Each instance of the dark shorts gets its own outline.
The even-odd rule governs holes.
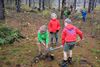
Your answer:
[[[64,47],[64,51],[68,51],[73,49],[76,43],[77,42],[68,42],[70,43],[65,43]]]

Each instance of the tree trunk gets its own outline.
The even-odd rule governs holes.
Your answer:
[[[4,20],[5,19],[4,12],[4,0],[0,0],[0,20]]]
[[[62,0],[62,8],[64,8],[66,4],[66,0]]]
[[[12,0],[8,0],[10,1],[10,6],[12,4]]]
[[[74,10],[76,10],[76,6],[77,0],[74,0]]]
[[[8,2],[10,1],[6,0],[6,4],[10,3]]]
[[[39,11],[41,11],[41,0],[39,0]]]
[[[27,1],[27,0],[26,1],[26,6],[28,4]]]
[[[51,9],[51,1],[49,0],[49,9]]]
[[[9,0],[7,0],[7,5],[9,2]]]
[[[35,4],[34,0],[31,2],[33,3],[32,8],[35,8]]]
[[[29,7],[31,7],[31,0],[29,0]]]
[[[19,12],[20,12],[21,0],[16,0],[16,11]]]
[[[95,4],[94,5],[96,9],[97,1],[97,0],[95,0]]]
[[[92,0],[89,0],[88,12],[89,14],[91,10],[91,8]]]
[[[61,15],[61,19],[63,19],[64,8],[66,4],[66,0],[62,0],[62,6]]]
[[[42,7],[44,11],[45,9],[45,0],[42,1]]]
[[[86,8],[86,0],[84,0],[84,8]]]
[[[60,12],[60,0],[59,1],[59,8],[58,8]]]
[[[94,8],[95,0],[92,0],[92,8],[91,6],[93,12]]]
[[[99,4],[100,4],[100,0],[99,0]]]

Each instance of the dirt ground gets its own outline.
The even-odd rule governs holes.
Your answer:
[[[0,49],[0,67],[59,67],[59,64],[63,58],[63,50],[61,49],[51,52],[54,54],[55,58],[55,60],[53,61],[40,61],[40,62],[36,64],[32,64],[31,62],[34,57],[38,54],[37,51],[38,51],[37,48],[37,32],[40,26],[44,24],[48,24],[48,23],[50,19],[48,18],[43,17],[42,14],[38,13],[26,12],[16,13],[16,12],[12,10],[13,11],[8,11],[7,15],[6,13],[6,18],[5,23],[6,25],[14,28],[18,28],[21,32],[26,38],[21,40],[20,42],[15,42],[14,44],[10,45],[1,46]],[[100,67],[100,40],[96,38],[100,37],[100,35],[96,36],[98,37],[93,37],[93,34],[92,36],[91,32],[94,28],[94,31],[96,26],[95,27],[91,26],[90,22],[90,18],[89,20],[88,18],[86,23],[81,22],[83,21],[77,20],[75,20],[74,19],[73,24],[82,30],[84,34],[84,40],[79,43],[79,46],[75,46],[75,48],[73,50],[73,64],[71,65],[68,66],[70,67]],[[99,18],[100,16],[100,11],[97,11],[96,14],[96,18],[94,19],[98,19],[94,22],[100,22]],[[59,32],[59,45],[61,45],[61,32],[63,27],[61,26],[62,27],[60,31]],[[61,25],[62,25],[62,20],[60,21]],[[98,24],[99,26],[100,27],[100,24]],[[100,28],[99,29],[100,32]]]

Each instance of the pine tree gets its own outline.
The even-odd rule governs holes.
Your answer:
[[[6,19],[5,18],[4,11],[5,13],[4,8],[4,0],[0,0],[0,20]]]

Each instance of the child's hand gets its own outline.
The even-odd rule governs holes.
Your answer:
[[[53,34],[53,32],[50,32],[50,34]]]
[[[59,30],[55,31],[58,32],[59,32]]]
[[[84,40],[84,39],[85,38],[81,39]]]
[[[82,40],[77,40],[76,43],[80,42]]]
[[[62,44],[61,47],[64,47]]]
[[[85,39],[83,38],[81,39],[79,39],[75,42],[77,43]]]
[[[46,45],[46,49],[48,49],[48,45]]]
[[[49,49],[47,43],[45,49],[47,52],[48,50]]]
[[[44,42],[43,41],[42,43],[45,48],[46,46]]]

